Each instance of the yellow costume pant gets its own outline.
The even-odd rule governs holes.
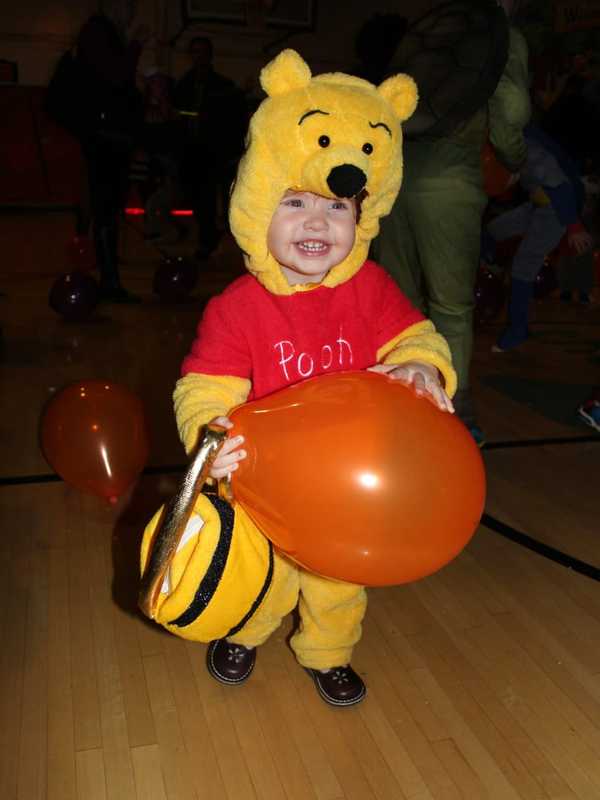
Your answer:
[[[156,621],[173,633],[187,639],[204,642],[226,637],[229,641],[249,647],[261,645],[281,623],[283,618],[298,605],[301,623],[290,642],[300,664],[313,669],[325,669],[350,663],[353,647],[360,638],[362,620],[366,610],[366,593],[363,587],[320,577],[305,570],[278,553],[239,506],[232,507],[216,496],[200,495],[162,588],[155,616]],[[161,508],[144,531],[140,566],[144,570],[156,528],[162,513]]]

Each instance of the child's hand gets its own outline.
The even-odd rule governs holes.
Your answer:
[[[238,449],[244,441],[244,437],[240,435],[227,438],[221,448],[213,463],[210,473],[210,477],[217,480],[222,479],[238,468],[238,462],[246,457],[246,451],[242,449]],[[229,430],[233,427],[233,423],[226,417],[217,417],[212,420],[211,424],[219,425]]]
[[[454,408],[452,402],[444,390],[440,382],[438,370],[431,365],[417,361],[413,361],[400,365],[384,365],[378,364],[368,370],[383,373],[407,386],[411,387],[419,398],[427,394],[440,410],[454,413]]]

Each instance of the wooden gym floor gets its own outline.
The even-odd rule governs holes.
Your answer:
[[[128,226],[124,239],[124,284],[144,297],[140,307],[103,307],[87,323],[66,324],[47,307],[47,294],[54,277],[65,268],[65,248],[73,222],[67,214],[0,216],[3,250],[0,282],[3,337],[1,391],[0,573],[5,607],[0,619],[0,799],[21,800],[344,800],[593,800],[600,797],[600,506],[598,499],[600,436],[576,421],[576,408],[599,378],[600,303],[587,310],[549,298],[535,307],[534,339],[516,353],[493,357],[489,350],[498,326],[479,331],[474,369],[479,414],[490,444],[484,452],[490,485],[485,518],[471,543],[455,562],[434,576],[409,586],[371,591],[369,611],[353,663],[370,687],[367,701],[352,710],[326,707],[284,643],[292,620],[260,650],[255,673],[245,687],[225,688],[211,680],[204,667],[205,646],[184,643],[142,619],[136,609],[138,544],[145,522],[177,485],[176,467],[184,462],[173,421],[169,395],[204,301],[240,271],[239,257],[228,240],[204,267],[194,297],[182,305],[163,305],[150,293],[158,252]],[[38,447],[39,416],[52,393],[71,381],[100,377],[124,383],[140,395],[147,409],[153,441],[149,470],[115,508],[44,477],[52,474]]]

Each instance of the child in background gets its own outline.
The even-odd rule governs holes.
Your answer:
[[[401,381],[451,414],[456,380],[446,343],[419,311],[412,306],[381,267],[365,258],[380,215],[388,212],[401,180],[401,121],[411,114],[417,97],[413,82],[405,76],[394,76],[377,89],[361,79],[339,74],[312,77],[306,65],[294,51],[284,51],[260,75],[268,96],[252,119],[249,147],[240,167],[230,206],[231,230],[242,248],[249,272],[208,303],[173,397],[180,435],[188,453],[196,447],[201,425],[212,421],[232,431],[213,464],[211,476],[217,480],[235,471],[246,454],[227,414],[236,406],[307,378],[334,371],[374,369]],[[213,677],[226,685],[240,684],[252,674],[258,648],[279,625],[298,603],[301,624],[289,642],[300,664],[311,674],[321,698],[333,706],[350,706],[364,699],[366,685],[350,665],[353,648],[359,639],[367,601],[364,587],[312,574],[272,548],[241,507],[201,494],[162,589],[162,623],[177,634],[209,643],[206,666]],[[229,531],[236,556],[215,562],[224,529]],[[154,529],[151,522],[145,536],[146,555]],[[171,612],[164,611],[175,594]]]
[[[511,289],[508,313],[508,323],[492,350],[502,353],[521,344],[528,338],[529,305],[533,295],[535,280],[543,265],[545,259],[558,245],[565,234],[571,251],[580,256],[592,247],[592,238],[581,222],[580,216],[583,205],[583,184],[576,166],[563,149],[539,128],[530,125],[524,130],[527,147],[527,160],[520,174],[520,185],[529,195],[528,201],[492,220],[485,228],[482,258],[485,262],[494,263],[495,243],[516,236],[523,237],[513,259],[511,271]]]

